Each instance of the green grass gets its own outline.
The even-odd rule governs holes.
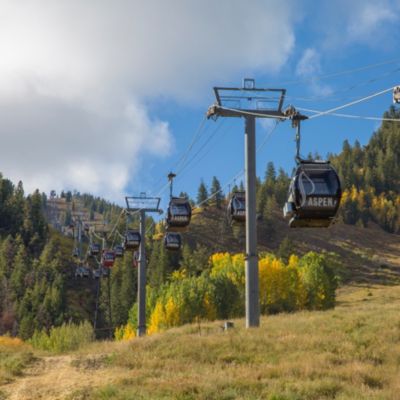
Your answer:
[[[194,326],[187,326],[149,337],[113,345],[113,351],[108,361],[110,371],[125,371],[110,384],[87,393],[85,399],[228,399],[310,400],[325,399],[398,399],[400,391],[400,312],[400,287],[365,288],[348,289],[339,295],[339,306],[334,310],[323,312],[311,312],[263,317],[261,329],[244,330],[243,321],[235,321],[235,328],[228,333],[221,330],[218,323],[204,323],[201,337]],[[98,346],[104,351],[104,344]]]
[[[65,323],[58,327],[52,327],[49,333],[45,331],[35,332],[33,336],[29,341],[29,342],[34,348],[55,353],[64,353],[75,350],[83,346],[85,346],[93,340],[94,336],[93,328],[88,321],[85,321],[80,324]]]
[[[220,326],[222,322],[202,323],[200,336],[197,325],[189,325],[159,334],[126,342],[102,342],[92,343],[75,352],[65,356],[64,364],[59,360],[58,368],[62,368],[66,377],[76,375],[76,383],[65,382],[68,390],[64,397],[43,396],[47,399],[88,400],[172,399],[185,400],[195,399],[206,400],[220,399],[313,400],[327,399],[344,400],[364,399],[373,400],[398,400],[400,391],[400,286],[361,287],[354,286],[339,290],[338,305],[334,310],[322,312],[306,312],[262,317],[261,328],[246,330],[243,320],[234,320],[235,328],[225,333]],[[42,381],[37,381],[35,386],[45,393],[54,382],[44,375]],[[61,390],[62,380],[56,386]]]

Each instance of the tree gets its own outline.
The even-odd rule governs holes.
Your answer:
[[[273,162],[268,162],[266,171],[265,176],[265,187],[267,196],[271,196],[274,195],[274,192],[276,180],[276,171]]]
[[[10,282],[12,290],[13,298],[15,301],[19,301],[24,295],[26,289],[25,280],[27,276],[30,271],[29,264],[29,258],[25,246],[22,242],[19,246],[13,263],[11,276],[10,278]]]
[[[211,189],[210,188],[211,194],[213,199],[215,199],[215,203],[217,208],[220,209],[222,204],[222,201],[224,197],[219,180],[218,180],[215,175],[212,180]]]
[[[290,257],[293,253],[293,249],[294,245],[293,243],[287,235],[282,241],[279,246],[277,253],[278,257],[286,264],[288,263]]]
[[[207,201],[208,197],[209,197],[207,188],[203,180],[202,179],[198,189],[197,198],[197,204],[207,205]]]
[[[66,196],[66,200],[67,202],[71,202],[72,198],[72,194],[71,191],[67,191]]]
[[[290,184],[290,178],[282,168],[280,168],[279,171],[278,176],[275,183],[275,197],[277,202],[280,207],[283,207],[284,204],[287,200],[288,189]]]
[[[33,194],[29,196],[26,200],[24,212],[23,235],[24,241],[26,245],[30,245],[29,244],[34,235],[37,235],[37,240],[34,242],[38,242],[38,247],[30,247],[30,250],[34,251],[37,255],[41,250],[40,246],[44,245],[48,232],[48,228],[47,223],[45,217],[43,213],[43,209],[42,196],[37,189]]]
[[[165,249],[162,241],[155,241],[153,246],[153,250],[151,254],[148,268],[149,284],[154,287],[158,287],[162,285],[166,280],[167,276],[173,271],[170,264],[169,255]]]

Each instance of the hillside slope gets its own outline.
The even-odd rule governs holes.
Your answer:
[[[221,328],[221,322],[208,323],[186,326],[148,337],[125,342],[104,342],[91,345],[79,352],[58,356],[45,356],[38,354],[36,363],[11,383],[0,386],[0,398],[10,400],[30,400],[43,398],[47,400],[112,399],[122,400],[135,399],[263,399],[271,400],[330,399],[397,399],[400,388],[398,361],[400,357],[399,313],[400,301],[400,286],[381,286],[369,287],[356,285],[339,291],[337,308],[329,311],[283,314],[262,318],[260,329],[244,330],[243,320],[234,320],[235,327],[225,333]]]
[[[369,222],[368,227],[349,225],[339,222],[329,228],[316,229],[311,228],[291,229],[282,217],[280,210],[274,210],[271,221],[258,221],[258,236],[259,252],[264,251],[276,252],[283,240],[287,237],[292,243],[293,252],[302,254],[308,251],[326,251],[338,253],[347,271],[346,280],[355,282],[398,283],[400,275],[400,241],[398,235],[388,233],[373,222]],[[194,215],[189,230],[184,234],[184,238],[191,246],[202,245],[214,252],[224,251],[233,252],[245,251],[244,227],[230,227],[225,220],[225,210],[209,207]]]

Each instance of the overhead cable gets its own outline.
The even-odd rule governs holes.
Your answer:
[[[368,65],[351,69],[341,71],[322,75],[314,77],[283,82],[279,84],[283,86],[286,85],[291,85],[305,83],[309,83],[318,80],[326,79],[354,73],[364,71],[370,69],[375,68],[386,65],[400,62],[400,59],[393,59],[382,62]]]
[[[340,117],[354,119],[361,119],[366,120],[381,121],[396,122],[400,122],[400,119],[390,118],[379,117],[365,116],[348,114],[338,113],[330,113],[328,114],[336,117]],[[296,108],[301,111],[315,113],[315,114],[319,114],[322,112],[318,110],[309,109],[305,108]]]
[[[312,119],[320,117],[324,115],[331,114],[338,110],[343,109],[362,102],[369,100],[373,98],[392,91],[394,87],[390,87],[390,88],[380,91],[359,99],[353,101],[337,107],[324,111],[322,111],[317,114],[311,116],[307,119]]]

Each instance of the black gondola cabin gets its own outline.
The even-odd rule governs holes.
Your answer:
[[[89,255],[92,256],[98,255],[100,252],[100,245],[96,243],[93,243],[89,245],[88,252]]]
[[[164,245],[167,250],[178,251],[181,247],[181,242],[182,244],[181,236],[179,233],[171,232],[167,232],[164,238]]]
[[[115,257],[123,257],[124,253],[124,247],[121,245],[116,245],[114,248]]]
[[[337,213],[340,203],[342,193],[340,181],[336,172],[329,162],[323,161],[309,161],[301,160],[293,177],[289,189],[288,200],[284,207],[284,217],[290,218],[289,227],[328,227],[333,221]]]
[[[233,193],[230,200],[228,204],[227,213],[230,223],[236,222],[240,223],[244,223],[246,219],[246,212],[245,191],[238,191]]]
[[[166,221],[168,230],[181,230],[187,227],[190,223],[191,218],[192,210],[191,206],[187,198],[181,197],[172,197],[168,207]]]
[[[124,246],[126,250],[136,250],[139,248],[141,241],[141,237],[140,232],[133,230],[128,230],[125,235]]]

